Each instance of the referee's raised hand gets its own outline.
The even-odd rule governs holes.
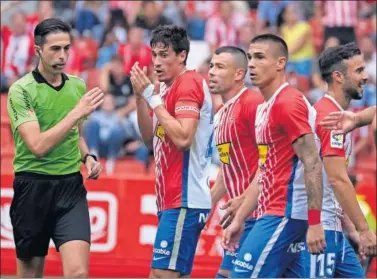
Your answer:
[[[80,100],[78,104],[77,104],[75,108],[80,114],[83,117],[87,116],[97,109],[102,103],[104,99],[104,94],[103,92],[100,88],[96,87],[87,92]]]

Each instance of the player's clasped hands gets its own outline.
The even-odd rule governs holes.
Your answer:
[[[144,67],[143,70],[139,67],[139,63],[137,61],[133,66],[131,70],[131,75],[130,79],[133,87],[134,93],[141,95],[144,91],[151,83],[151,82],[147,76],[147,67]]]
[[[96,87],[87,92],[80,100],[78,104],[77,104],[75,108],[82,118],[87,116],[97,109],[102,103],[104,99],[104,94],[103,92],[100,88]]]
[[[367,229],[367,230],[359,232],[360,241],[359,246],[359,253],[363,255],[372,257],[377,255],[377,253],[376,234],[374,233],[369,229]]]
[[[221,208],[222,210],[226,210],[224,215],[223,216],[220,221],[220,225],[221,225],[223,229],[225,229],[229,226],[237,212],[238,209],[242,203],[242,199],[237,198],[229,200],[225,205],[224,204]]]
[[[321,224],[317,224],[315,225],[310,225],[307,232],[307,242],[309,253],[314,254],[322,254],[326,248],[326,243],[324,230]]]
[[[242,222],[238,222],[237,220],[233,220],[229,226],[223,232],[222,243],[221,243],[223,248],[229,251],[233,252],[237,249],[239,248],[239,243],[242,235],[244,231],[244,223]]]

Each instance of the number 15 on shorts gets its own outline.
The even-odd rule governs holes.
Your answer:
[[[335,269],[336,254],[334,253],[326,253],[328,254],[312,255],[311,255],[310,276],[312,278],[329,277],[333,277],[333,276]]]

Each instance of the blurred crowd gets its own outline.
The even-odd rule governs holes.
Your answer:
[[[8,22],[1,21],[1,92],[6,92],[13,82],[35,67],[38,61],[34,53],[32,33],[39,21],[51,17],[59,17],[69,22],[74,27],[72,48],[65,72],[79,76],[86,81],[88,89],[98,86],[107,94],[102,107],[91,116],[85,127],[85,135],[91,152],[107,158],[106,171],[111,175],[116,159],[128,154],[134,156],[148,167],[150,159],[150,152],[142,142],[137,124],[136,107],[129,76],[132,65],[138,61],[140,65],[148,67],[149,79],[154,80],[151,52],[149,45],[152,30],[158,25],[173,24],[185,27],[192,42],[200,42],[208,58],[196,65],[197,71],[207,77],[211,53],[220,46],[229,45],[239,46],[247,51],[250,41],[255,35],[266,32],[278,34],[288,43],[290,58],[287,70],[287,81],[302,91],[308,98],[311,103],[315,103],[326,91],[326,85],[319,72],[318,56],[323,49],[340,44],[356,41],[364,55],[367,65],[366,70],[369,76],[363,99],[352,103],[352,110],[358,110],[376,104],[376,1],[260,1],[256,0],[242,1],[108,1],[12,1],[1,3],[1,14],[10,16]],[[375,152],[370,137],[371,130],[367,127],[355,132],[354,164]],[[23,8],[26,2],[36,3],[31,7]],[[245,81],[248,86],[253,87],[247,75]],[[215,108],[221,101],[213,97]],[[188,56],[197,55],[193,50]]]

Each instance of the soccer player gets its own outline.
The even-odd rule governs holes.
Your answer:
[[[95,156],[88,153],[88,148],[82,136],[82,126],[84,119],[102,103],[104,94],[96,87],[85,94],[86,86],[82,79],[63,73],[67,60],[71,43],[70,26],[60,20],[51,18],[39,23],[34,30],[35,50],[40,59],[37,68],[14,83],[9,90],[8,108],[15,145],[14,170],[15,176],[13,184],[14,194],[10,210],[10,216],[13,229],[17,259],[17,277],[43,277],[44,259],[46,257],[51,237],[60,253],[65,277],[87,277],[90,241],[90,222],[86,191],[80,169],[81,161],[85,164],[89,179],[97,179],[102,169]]]
[[[343,228],[351,235],[359,234],[359,248],[361,253],[371,257],[376,254],[376,236],[370,229],[357,200],[353,185],[347,174],[347,166],[352,150],[351,134],[335,134],[335,132],[323,128],[320,124],[324,117],[333,112],[346,111],[352,99],[361,99],[363,95],[363,86],[366,82],[368,77],[365,71],[365,62],[358,47],[354,42],[325,50],[320,57],[319,64],[323,79],[328,83],[328,93],[314,105],[317,112],[316,123],[316,132],[320,140],[320,154],[323,161],[324,171],[324,193],[323,208],[321,217],[325,232],[327,247],[322,255],[307,255],[306,267],[307,271],[306,277],[324,277],[359,278],[365,276],[356,254],[343,233]],[[343,209],[346,214],[345,218],[350,220],[345,228],[342,227]]]
[[[350,132],[359,127],[367,125],[372,124],[372,128],[374,132],[375,142],[377,148],[376,125],[376,106],[372,106],[356,113],[349,111],[342,111],[332,112],[321,121],[321,126],[326,129],[334,130],[334,134],[344,134]]]
[[[263,104],[258,106],[255,125],[256,129],[256,141],[258,146],[260,175],[258,181],[260,192],[257,204],[255,195],[247,195],[244,200],[231,224],[225,231],[223,243],[225,248],[232,249],[236,247],[243,228],[244,221],[258,204],[258,220],[242,245],[230,277],[305,277],[304,262],[305,237],[306,233],[310,253],[321,253],[326,246],[323,229],[320,220],[322,205],[322,169],[313,131],[315,112],[302,93],[289,85],[285,81],[285,69],[288,58],[288,51],[286,43],[280,37],[270,34],[262,34],[252,39],[248,54],[250,78],[253,84],[259,88],[265,100]],[[255,186],[250,185],[247,192]]]
[[[212,204],[217,203],[227,192],[230,199],[239,204],[242,203],[244,196],[243,194],[253,179],[257,171],[258,165],[258,151],[255,139],[255,119],[257,106],[263,102],[263,98],[259,92],[247,89],[244,83],[244,78],[247,72],[247,66],[248,62],[246,53],[242,49],[232,46],[225,46],[216,50],[210,62],[209,79],[209,88],[211,93],[221,96],[223,104],[219,109],[215,116],[214,126],[216,146],[218,150],[222,164],[218,175],[214,185],[211,189]],[[238,251],[229,251],[225,250],[222,263],[216,277],[219,278],[227,278],[233,267],[233,263],[236,259]],[[240,241],[241,246],[244,240],[256,221],[256,211],[246,221],[244,233]]]
[[[211,201],[208,172],[212,155],[213,129],[213,115],[211,97],[208,87],[204,79],[196,71],[187,70],[185,66],[190,47],[189,41],[185,29],[173,25],[157,27],[152,34],[151,44],[154,69],[160,86],[153,86],[146,76],[146,68],[142,69],[136,64],[132,67],[131,80],[136,93],[138,120],[139,126],[145,143],[149,146],[153,146],[156,168],[156,189],[159,224],[154,245],[152,267],[150,276],[163,278],[187,276],[191,274],[196,247],[200,234],[206,223],[211,207]]]

